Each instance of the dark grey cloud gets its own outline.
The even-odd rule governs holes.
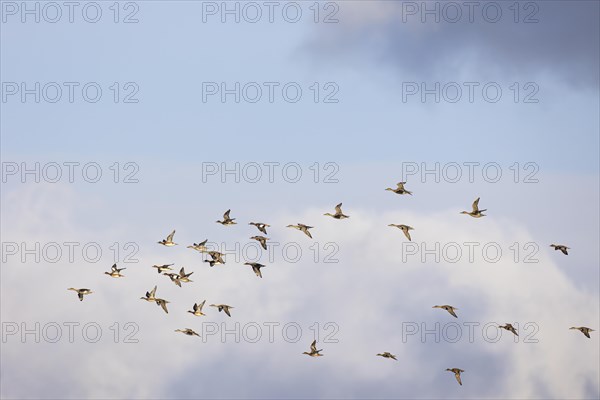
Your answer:
[[[469,21],[469,13],[465,2],[351,2],[341,3],[339,23],[319,29],[319,37],[309,44],[310,48],[317,51],[320,58],[332,55],[338,61],[341,55],[350,56],[349,62],[369,60],[391,66],[410,76],[417,75],[424,78],[458,79],[463,74],[526,80],[542,75],[555,75],[563,81],[575,86],[597,89],[599,82],[599,1],[543,1],[522,3],[517,24],[514,19],[513,2],[486,2],[479,2],[473,13],[473,22]],[[438,3],[440,22],[435,22],[435,15],[425,15],[422,11],[425,3],[431,9]],[[462,15],[456,22],[450,22],[455,18],[451,8],[443,11],[447,3],[459,4]],[[496,23],[492,22],[496,8],[502,9],[502,15]],[[418,8],[416,14],[408,13],[414,3]],[[524,24],[523,19],[538,21]]]

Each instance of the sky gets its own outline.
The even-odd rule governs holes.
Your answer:
[[[600,331],[599,96],[600,4],[596,1],[449,2],[353,1],[242,2],[150,1],[124,2],[0,2],[0,155],[1,159],[0,390],[1,398],[155,398],[381,398],[592,399],[600,397],[600,341],[596,331],[589,339],[569,327],[585,326]],[[194,274],[180,289],[150,266],[169,263]],[[208,267],[206,256],[185,247],[206,240],[226,255],[226,264]],[[157,295],[170,301],[168,314],[140,298],[157,284]],[[268,222],[268,251],[249,238],[261,233],[248,222]],[[459,214],[478,198],[486,216],[478,219]],[[323,216],[341,202],[348,219],[336,220]],[[185,311],[206,298],[205,317],[195,317]],[[103,275],[114,262],[125,269],[120,280]],[[400,195],[384,190],[402,180],[412,195]],[[311,225],[312,239],[286,225],[299,223]],[[303,356],[314,339],[324,357]],[[216,224],[228,208],[238,225]],[[68,287],[92,289],[82,303]],[[231,318],[207,305],[232,304]],[[175,229],[174,248],[156,244]],[[392,223],[414,227],[409,241]],[[463,369],[462,387],[445,368]],[[246,261],[266,264],[259,279]],[[455,305],[458,318],[431,306]],[[519,337],[497,327],[508,322],[517,327]],[[570,247],[568,257],[549,246],[562,243]],[[201,337],[175,333],[175,329],[193,328]],[[396,354],[397,361],[375,356],[386,351]]]

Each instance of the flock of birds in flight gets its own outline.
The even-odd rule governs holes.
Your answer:
[[[152,265],[158,273],[168,277],[179,287],[184,283],[192,282],[189,278],[194,272],[186,273],[183,267],[178,273],[170,272],[174,264]],[[187,247],[210,256],[210,260],[203,260],[212,267],[218,264],[225,264],[224,254],[217,251],[209,251],[206,246],[207,240],[198,243],[194,243]],[[140,298],[149,302],[153,302],[162,308],[168,314],[167,304],[170,302],[156,296],[157,286]],[[479,209],[479,197],[472,204],[472,210],[460,212],[475,218],[480,218],[487,215],[482,213],[488,209]],[[398,182],[396,188],[386,188],[386,190],[401,195],[413,195],[404,186],[407,182]],[[342,202],[335,207],[335,214],[327,213],[323,215],[339,220],[350,218],[342,212]],[[191,310],[186,311],[196,316],[206,316],[202,311],[206,300],[199,303],[194,303]],[[230,217],[230,209],[223,214],[223,220],[215,221],[224,226],[236,225],[235,218]],[[312,239],[310,230],[314,227],[299,223],[295,225],[287,225],[287,227],[297,229]],[[387,226],[399,228],[410,242],[411,240],[410,231],[415,229],[410,226],[403,224],[391,224]],[[316,347],[317,342],[315,339],[310,346],[310,351],[301,353],[313,357],[322,357],[321,350]],[[257,277],[262,278],[261,270],[265,265],[255,262],[247,262],[243,264],[250,266]],[[174,241],[175,229],[166,238],[156,243],[169,247],[178,245]],[[212,304],[208,306],[213,307],[231,317],[231,310],[235,307],[225,304]],[[120,272],[127,268],[117,268],[117,264],[113,264],[110,272],[103,272],[113,278],[125,277]],[[85,295],[94,293],[88,288],[68,288],[77,293],[79,300],[83,301]],[[450,305],[436,305],[432,307],[442,309],[457,319],[456,308]],[[253,225],[262,233],[266,235],[269,224],[258,222],[250,222],[249,225]],[[461,374],[464,370],[457,368],[449,368],[445,370],[454,373],[457,382],[462,386]],[[263,249],[267,250],[267,237],[257,235],[250,238],[259,242]],[[589,338],[593,329],[581,326],[569,328],[579,331]],[[568,255],[569,247],[559,244],[550,244],[554,249]],[[189,336],[201,336],[190,328],[174,330]],[[516,329],[511,323],[498,326],[518,336]],[[383,352],[375,355],[385,358],[396,360],[396,356],[389,352]]]

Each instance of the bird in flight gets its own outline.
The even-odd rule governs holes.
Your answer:
[[[586,327],[572,327],[568,329],[571,329],[578,330],[584,334],[587,338],[591,338],[590,333],[594,331],[593,329]]]
[[[153,265],[152,267],[157,269],[157,271],[159,274],[165,271],[171,270],[173,270],[169,267],[175,264],[165,264],[163,265]]]
[[[270,227],[270,225],[263,223],[257,222],[259,223],[251,222],[250,221],[249,225],[252,225],[258,228],[259,231],[265,234],[267,234],[266,227]]]
[[[140,299],[145,300],[151,302],[156,300],[155,297],[157,286],[155,286],[151,291],[147,292],[146,291],[145,297],[141,297]]]
[[[328,216],[329,216],[335,219],[344,219],[349,218],[349,216],[344,214],[343,213],[341,209],[342,203],[339,203],[335,208],[335,214],[326,213],[323,215]]]
[[[312,229],[313,227],[298,223],[298,225],[288,225],[287,227],[293,228],[299,230],[304,233],[310,238],[312,239],[312,235],[310,234],[309,229]]]
[[[206,246],[205,246],[207,242],[207,239],[203,241],[198,243],[192,243],[194,244],[186,247],[201,252],[206,252],[207,250]]]
[[[464,372],[464,370],[457,368],[447,368],[446,371],[448,371],[453,372],[458,383],[462,386],[461,375],[462,372]]]
[[[231,317],[230,310],[231,309],[235,307],[223,304],[217,304],[219,305],[214,304],[210,304],[211,307],[215,307],[217,308],[219,312],[223,311],[230,317]]]
[[[247,262],[243,264],[251,266],[254,272],[258,277],[262,278],[262,274],[260,270],[262,268],[266,266],[264,265],[259,263],[253,262],[251,263]]]
[[[409,232],[410,230],[414,230],[414,228],[410,226],[402,224],[389,224],[388,226],[399,228],[402,231],[409,241],[411,241],[411,236]]]
[[[112,277],[117,278],[124,277],[124,275],[120,274],[120,270],[121,271],[127,268],[117,268],[117,264],[116,263],[111,267],[111,271],[109,272],[105,272],[103,273]]]
[[[263,249],[267,250],[267,248],[266,241],[270,239],[269,238],[262,236],[252,236],[254,237],[250,237],[250,239],[257,240],[260,244]]]
[[[509,323],[507,323],[503,326],[501,325],[498,327],[504,329],[513,333],[514,335],[519,336],[514,327]]]
[[[376,355],[384,358],[388,358],[390,359],[397,360],[395,355],[392,354],[388,352],[383,352],[385,353],[380,353]]]
[[[175,332],[180,332],[186,335],[191,336],[201,336],[190,328],[186,328],[182,330],[180,329],[175,330]]]
[[[457,310],[458,309],[454,307],[449,305],[437,305],[432,307],[433,308],[440,308],[445,310],[449,313],[456,318],[458,318],[455,312],[455,310]]]
[[[305,352],[301,353],[304,354],[308,355],[312,357],[319,357],[324,355],[319,353],[323,350],[322,349],[318,350],[317,351],[316,344],[316,340],[314,340],[311,345],[310,347],[311,351],[309,352]]]
[[[486,215],[482,212],[487,211],[487,209],[479,210],[478,206],[480,199],[481,198],[478,198],[473,202],[472,207],[472,211],[470,212],[466,211],[462,211],[461,214],[466,214],[472,216],[470,217],[479,218],[484,216]]]
[[[167,305],[165,305],[169,303],[170,302],[163,299],[157,298],[155,300],[156,304],[160,306],[165,312],[166,313],[168,313]]]
[[[93,293],[90,289],[84,288],[79,289],[73,288],[69,288],[66,290],[76,291],[79,299],[81,301],[83,301],[84,297],[84,295],[88,295]]]
[[[163,275],[168,276],[171,280],[174,283],[178,286],[182,288],[179,274],[175,273],[163,273]]]
[[[161,244],[168,247],[177,245],[178,244],[173,242],[173,238],[175,233],[175,230],[173,230],[167,237],[167,238],[162,240],[156,243]]]
[[[238,224],[235,222],[235,218],[230,218],[230,212],[231,210],[230,209],[226,211],[223,216],[223,221],[221,221],[217,220],[216,222],[221,224],[225,226],[236,224]]]
[[[407,183],[405,182],[398,182],[397,185],[397,189],[389,188],[384,189],[387,191],[391,191],[397,194],[403,195],[406,194],[412,195],[412,192],[409,191],[404,188],[404,185]]]
[[[186,312],[191,313],[196,316],[203,316],[207,315],[203,313],[202,310],[203,307],[206,301],[205,299],[202,303],[194,303],[192,310],[189,310]]]
[[[223,258],[222,259],[223,254],[219,252],[215,251],[210,251],[206,253],[211,256],[212,260],[204,260],[204,262],[208,262],[210,266],[211,267],[212,267],[217,264],[225,264],[225,262]]]
[[[563,254],[568,255],[568,249],[570,249],[570,248],[564,245],[560,245],[552,244],[549,246],[552,247],[556,250],[560,250]]]

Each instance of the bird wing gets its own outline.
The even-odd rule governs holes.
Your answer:
[[[155,286],[149,294],[150,294],[150,297],[155,297],[156,289],[157,291],[157,286]]]
[[[253,266],[253,269],[255,273],[258,277],[262,278],[262,274],[260,270],[260,267],[257,266]]]
[[[460,372],[456,372],[455,375],[456,379],[461,386],[462,386],[462,380],[461,382]]]
[[[409,241],[411,241],[411,237],[409,232],[407,228],[402,229],[403,232]]]
[[[477,212],[478,210],[478,204],[480,199],[479,197],[473,202],[472,206],[473,212]]]
[[[223,306],[223,311],[230,317],[231,317],[230,313],[229,308],[228,306]]]
[[[449,307],[448,310],[449,313],[456,318],[457,318],[457,316],[455,312],[454,313],[454,309],[453,307]]]
[[[312,343],[310,347],[311,347],[311,351],[313,352],[317,352],[316,345],[316,338]]]
[[[201,311],[202,311],[202,309],[206,301],[205,299],[203,302],[198,305],[198,310]]]
[[[119,270],[117,268],[117,264],[115,264],[117,263],[113,264],[111,268],[112,272],[118,272]]]
[[[223,216],[224,220],[226,220],[230,219],[229,215],[231,210],[230,209],[226,211]]]
[[[342,203],[339,203],[339,204],[335,206],[336,215],[337,214],[342,214],[342,210],[341,209]]]
[[[78,291],[78,298],[81,300],[79,301],[83,301],[84,296],[83,293]]]
[[[165,301],[163,300],[164,301],[160,301],[160,305],[165,312],[168,313],[168,311],[167,306]]]
[[[582,330],[582,332],[587,338],[591,338],[588,330],[586,329],[584,330]]]
[[[175,230],[173,230],[167,237],[167,242],[172,242],[175,232]]]

